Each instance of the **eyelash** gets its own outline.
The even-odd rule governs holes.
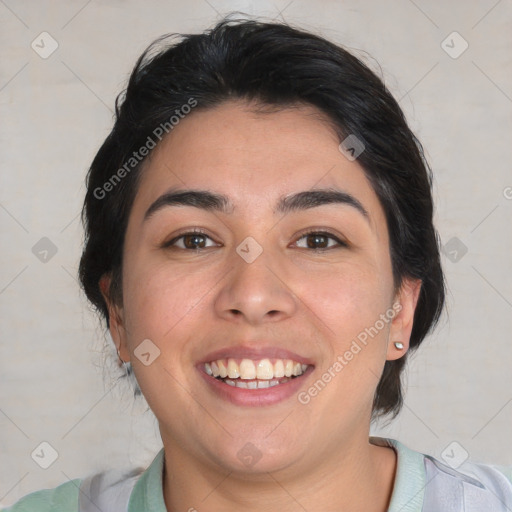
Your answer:
[[[311,249],[319,252],[325,251],[337,248],[348,247],[348,244],[340,239],[332,233],[323,230],[311,229],[300,235],[299,240],[311,235],[319,235],[334,240],[337,244],[337,246],[331,247]],[[201,249],[202,248],[191,249],[179,247],[179,248],[174,245],[179,240],[189,235],[200,235],[212,240],[210,236],[200,229],[193,229],[193,230],[184,232],[175,237],[171,240],[163,244],[163,248],[169,248],[192,251]],[[209,247],[203,248],[208,249]]]
[[[335,246],[325,248],[311,249],[319,252],[339,248],[348,247],[347,243],[341,240],[334,234],[328,231],[315,229],[314,228],[302,233],[298,239],[298,241],[310,235],[319,235],[328,238],[335,241],[338,244]]]

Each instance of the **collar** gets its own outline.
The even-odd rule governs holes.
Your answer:
[[[397,454],[397,465],[394,485],[388,512],[421,512],[423,503],[426,483],[426,473],[424,463],[424,455],[410,449],[398,441],[393,439],[371,436],[369,440],[371,444],[393,448]],[[132,492],[129,503],[128,512],[139,512],[143,510],[150,512],[167,512],[164,501],[163,492],[164,449],[162,448],[153,461],[137,481]]]
[[[397,440],[386,438],[371,436],[370,443],[375,445],[389,447],[393,448],[397,454],[397,465],[394,484],[388,512],[421,512],[423,506],[426,483],[427,485],[426,473],[423,454],[412,450]]]

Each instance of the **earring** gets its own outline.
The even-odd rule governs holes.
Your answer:
[[[394,342],[395,347],[399,350],[403,350],[404,346],[403,347],[403,343],[399,342]]]
[[[120,351],[118,347],[116,345],[116,349],[118,360],[118,365],[119,367],[124,366],[126,369],[126,362],[122,359],[120,355]]]

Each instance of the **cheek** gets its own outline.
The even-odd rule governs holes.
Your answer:
[[[189,397],[185,391],[191,357],[189,348],[197,337],[207,293],[209,285],[204,276],[199,273],[180,274],[166,262],[137,262],[132,258],[126,265],[126,274],[123,286],[124,316],[126,331],[126,341],[131,354],[131,360],[137,381],[149,405],[158,417],[164,417],[168,412],[186,407]],[[151,342],[144,351],[150,353],[151,363],[147,365],[136,355],[141,353],[142,341],[149,339]]]
[[[149,264],[131,261],[126,264],[126,273],[123,284],[123,295],[126,325],[128,333],[128,340],[132,348],[141,339],[149,338],[163,348],[176,350],[187,341],[181,339],[185,328],[201,310],[201,298],[205,299],[209,288],[209,282],[202,273],[188,273],[184,275],[167,263],[153,261]],[[185,332],[192,332],[188,328]],[[176,335],[181,332],[181,336]]]
[[[330,329],[330,338],[335,338],[335,345],[342,347],[366,328],[374,325],[377,319],[389,308],[392,288],[392,283],[388,276],[382,273],[382,269],[376,266],[351,264],[346,266],[340,266],[323,275],[317,275],[308,279],[303,291],[311,307]]]
[[[334,272],[328,277],[310,282],[310,289],[311,308],[322,321],[323,325],[325,355],[322,359],[317,378],[328,383],[323,391],[319,394],[318,389],[324,389],[323,385],[313,384],[313,388],[305,389],[306,393],[320,396],[317,406],[326,408],[332,421],[338,425],[344,421],[344,410],[357,410],[364,415],[370,406],[385,363],[390,319],[384,316],[390,309],[390,281],[368,267],[358,268],[351,266],[348,272]]]

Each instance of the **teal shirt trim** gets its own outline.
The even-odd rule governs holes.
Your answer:
[[[51,489],[46,489],[34,492],[22,498],[11,507],[2,510],[2,512],[70,512],[77,511],[78,498],[81,479],[74,479],[62,484],[55,488]]]
[[[164,457],[164,449],[162,448],[146,471],[141,476],[135,485],[131,495],[128,507],[128,512],[139,512],[143,511],[152,512],[167,512],[163,495],[163,479]]]
[[[382,446],[388,446],[394,448],[397,454],[397,465],[393,490],[388,510],[388,512],[421,512],[423,504],[426,484],[427,484],[425,467],[423,454],[412,450],[396,440],[392,439],[377,437],[370,437],[371,444]]]

